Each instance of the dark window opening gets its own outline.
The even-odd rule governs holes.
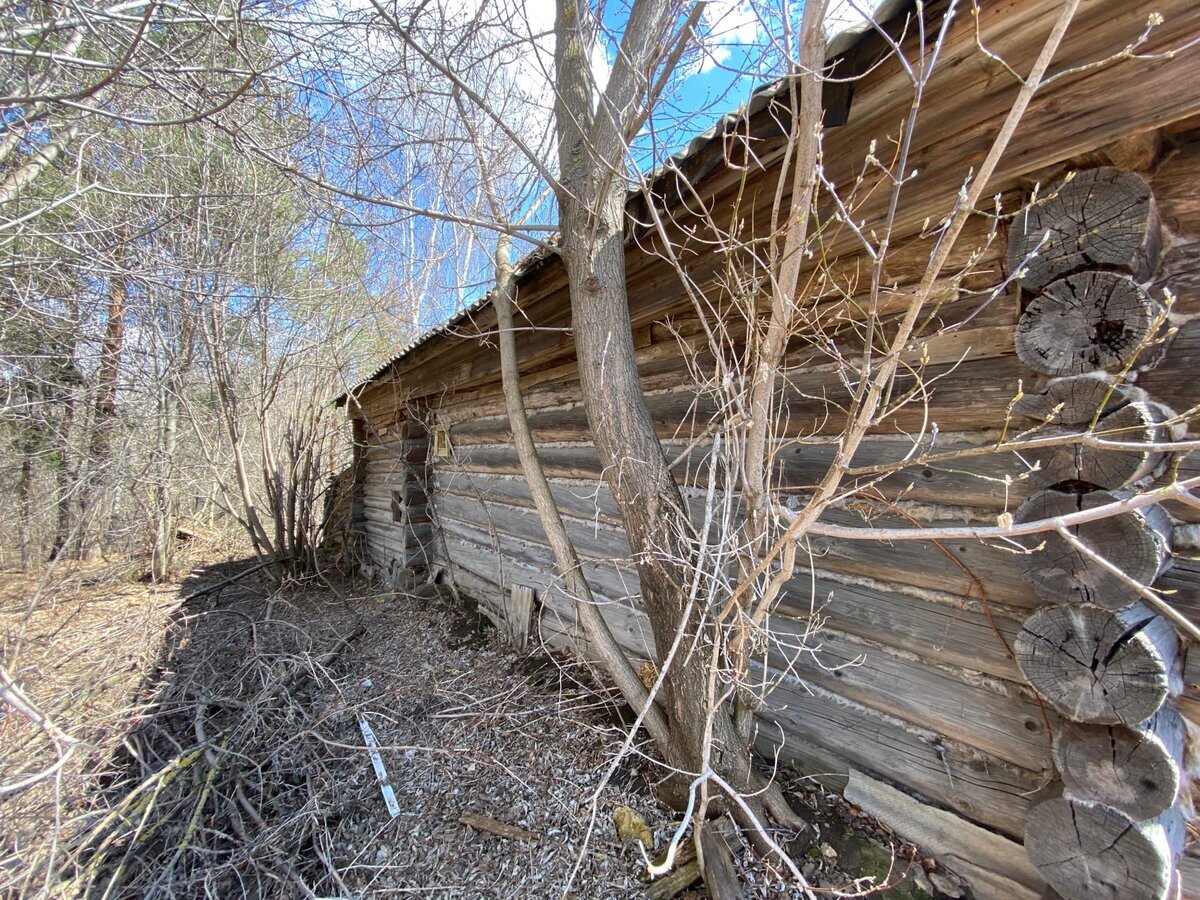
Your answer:
[[[404,520],[404,509],[401,491],[393,490],[391,496],[391,502],[392,522],[399,524],[403,524]]]

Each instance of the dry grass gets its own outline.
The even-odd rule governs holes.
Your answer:
[[[126,564],[63,564],[44,576],[0,575],[0,660],[15,685],[3,685],[33,706],[33,716],[20,713],[10,703],[0,708],[0,745],[2,753],[4,827],[0,834],[0,882],[8,892],[25,895],[49,891],[54,872],[69,853],[68,848],[107,807],[101,786],[115,775],[114,756],[125,736],[149,710],[139,698],[161,651],[163,636],[179,605],[178,586],[149,586],[136,581],[137,571]]]
[[[621,735],[592,691],[572,682],[566,669],[540,668],[489,645],[438,595],[383,596],[346,581],[317,581],[276,590],[261,572],[181,605],[180,598],[234,574],[232,566],[216,566],[177,586],[153,588],[128,581],[125,573],[76,571],[30,600],[38,585],[28,578],[7,578],[3,590],[6,665],[49,725],[43,728],[9,708],[3,715],[5,785],[66,760],[55,772],[5,798],[2,846],[4,891],[18,896],[299,896],[406,893],[418,890],[457,896],[550,896],[571,867],[588,821],[587,803],[598,769]],[[583,896],[626,896],[637,888],[635,852],[601,836],[584,862],[576,886]],[[401,815],[389,817],[364,746],[359,720],[371,722],[399,799]],[[537,842],[512,842],[476,832],[457,821],[464,812],[479,812],[537,833]],[[640,805],[653,817],[649,796],[613,785],[605,800]]]

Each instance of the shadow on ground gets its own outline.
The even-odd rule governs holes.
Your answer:
[[[437,897],[633,897],[643,894],[641,852],[615,835],[613,811],[627,805],[645,818],[660,850],[675,830],[676,817],[652,798],[653,766],[635,752],[622,760],[610,782],[600,783],[624,736],[619,708],[582,667],[535,650],[515,656],[463,601],[432,585],[398,595],[335,573],[279,586],[248,558],[199,568],[173,591],[140,587],[150,606],[108,604],[92,624],[110,623],[104,657],[88,657],[96,673],[123,670],[121,714],[109,714],[69,801],[59,796],[39,813],[55,830],[57,851],[37,858],[62,895],[121,897],[354,897],[416,892]],[[834,795],[799,780],[791,797],[812,824],[792,848],[814,886],[860,890],[896,881],[873,896],[902,899],[940,895],[924,876],[916,850],[893,845],[869,820],[854,817]],[[790,897],[778,869],[754,859],[744,843],[733,848],[747,897]],[[16,847],[2,862],[30,871],[31,854]],[[387,779],[383,789],[368,749],[368,731]],[[31,895],[35,879],[27,874],[14,896]],[[679,896],[704,897],[697,887]]]

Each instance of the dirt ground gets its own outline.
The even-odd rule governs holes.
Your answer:
[[[652,798],[655,767],[636,750],[612,765],[624,738],[618,707],[583,667],[534,648],[517,655],[472,612],[469,601],[429,585],[401,595],[334,574],[280,587],[242,558],[203,564],[178,584],[152,586],[137,582],[137,567],[100,565],[56,572],[48,578],[0,575],[4,706],[0,708],[0,893],[5,896],[186,897],[639,897],[645,893],[639,844],[618,837],[613,813],[627,806],[645,820],[660,851],[676,827],[675,815]],[[813,782],[793,777],[788,794],[811,827],[799,836],[781,835],[818,893],[898,898],[967,896],[960,882]],[[755,858],[737,835],[733,855],[748,897],[792,896],[779,867]],[[386,798],[367,746],[370,729],[394,799]],[[678,896],[706,897],[699,883]]]

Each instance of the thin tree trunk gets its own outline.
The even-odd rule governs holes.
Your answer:
[[[101,529],[92,527],[99,518],[98,509],[101,493],[111,475],[113,439],[117,420],[117,408],[116,401],[125,327],[125,315],[128,299],[128,286],[124,273],[114,272],[110,279],[106,327],[97,379],[92,435],[87,456],[89,476],[80,487],[80,504],[82,519],[82,532],[80,536],[80,557],[85,558],[94,556],[99,552],[102,540]]]
[[[740,580],[750,578],[758,560],[767,549],[771,514],[766,503],[771,461],[768,444],[778,420],[775,414],[776,384],[794,326],[797,292],[815,194],[820,147],[820,130],[823,116],[821,70],[824,65],[826,44],[823,27],[826,0],[807,0],[801,22],[798,98],[793,88],[793,129],[783,168],[792,165],[792,189],[783,224],[778,222],[784,182],[781,177],[773,225],[783,233],[783,248],[776,256],[777,239],[772,241],[772,305],[764,337],[756,352],[748,406],[749,416],[742,465],[746,510],[746,551],[741,555]],[[745,674],[751,626],[747,617],[739,614],[730,643],[730,661],[734,672]],[[758,702],[748,691],[739,691],[735,716],[739,733],[748,738]],[[766,581],[763,590],[777,592],[794,570],[794,553],[782,557],[781,572]],[[771,603],[775,598],[765,594],[755,599],[759,603]],[[743,609],[752,605],[749,593],[741,605]]]
[[[73,488],[76,483],[72,463],[73,455],[68,438],[74,426],[75,400],[73,394],[73,389],[69,389],[67,397],[64,402],[63,433],[62,443],[59,449],[55,477],[55,498],[56,516],[55,535],[50,554],[50,560],[56,560],[68,554],[78,523],[74,515],[76,506],[72,501]]]
[[[63,415],[55,471],[55,505],[56,511],[55,534],[50,553],[50,560],[57,560],[70,553],[70,546],[77,535],[79,524],[74,515],[75,505],[72,501],[72,495],[78,481],[78,468],[72,443],[75,428],[78,379],[76,343],[71,341],[65,371],[68,375],[67,382],[63,387]],[[77,302],[73,299],[69,303],[72,321],[77,324],[79,319]]]
[[[206,340],[218,395],[220,416],[230,442],[235,477],[245,516],[244,522],[258,561],[273,560],[277,563],[272,570],[276,577],[282,577],[276,551],[261,521],[251,487],[242,446],[242,436],[238,418],[238,404],[231,376],[223,354],[221,320],[215,305],[210,312]]]
[[[726,704],[710,705],[710,654],[701,650],[706,624],[692,599],[696,565],[692,531],[681,492],[669,470],[640,386],[629,314],[624,250],[625,184],[616,174],[624,167],[624,133],[648,90],[650,73],[671,15],[670,4],[656,0],[636,2],[631,12],[617,62],[597,114],[593,114],[588,45],[575,0],[559,0],[556,28],[556,122],[559,136],[560,178],[558,197],[563,238],[561,254],[566,264],[584,407],[609,486],[620,512],[638,571],[643,599],[655,638],[659,667],[665,674],[664,691],[670,738],[663,751],[668,763],[686,775],[698,776],[709,766],[740,791],[749,791],[753,782],[749,744],[738,735]],[[688,781],[677,777],[664,793],[664,799],[682,805]],[[794,822],[779,795],[772,814]]]
[[[27,449],[23,452],[18,487],[19,529],[20,549],[22,572],[30,572],[33,564],[32,531],[32,500],[33,456]]]
[[[510,236],[501,233],[497,238],[496,261],[497,283],[493,304],[497,314],[503,389],[515,446],[541,522],[567,590],[575,602],[576,615],[606,671],[627,701],[641,717],[647,731],[660,747],[669,746],[670,738],[666,720],[657,708],[648,705],[652,702],[646,689],[613,636],[595,602],[578,557],[558,509],[534,443],[521,390],[513,317],[515,279],[509,255]]]
[[[161,409],[162,417],[159,438],[159,452],[160,460],[155,495],[155,515],[154,542],[151,565],[151,577],[157,583],[168,578],[173,555],[176,527],[175,522],[173,490],[174,463],[178,434],[179,393],[182,389],[182,380],[178,374],[172,374],[168,379],[162,394]]]

